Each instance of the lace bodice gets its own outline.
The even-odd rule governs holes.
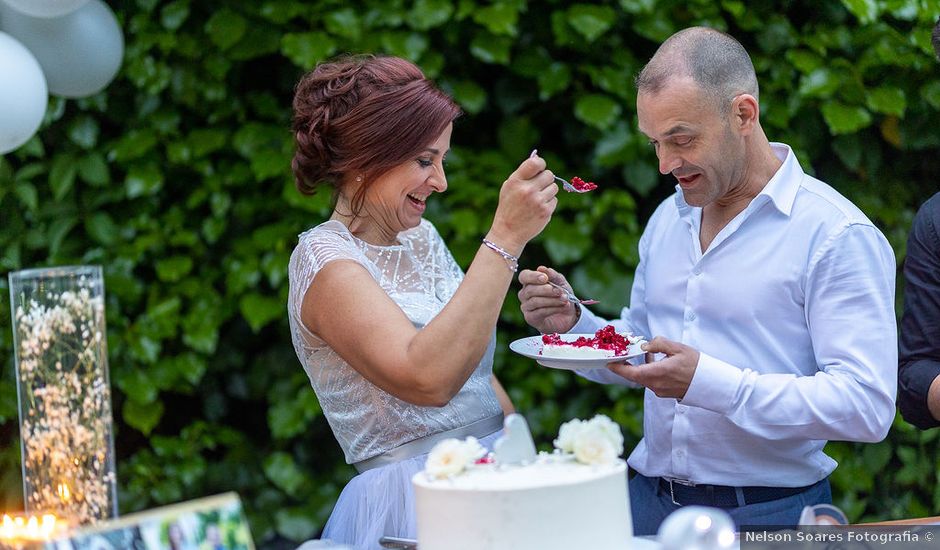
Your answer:
[[[299,316],[303,297],[319,270],[331,261],[343,259],[355,261],[365,267],[376,281],[419,329],[431,321],[454,294],[464,274],[456,263],[433,224],[424,219],[418,227],[399,234],[399,245],[391,246],[372,245],[354,237],[340,221],[330,220],[301,234],[289,264],[290,284],[288,310],[293,345],[320,403],[321,408],[349,463],[355,463],[390,450],[417,438],[463,426],[500,412],[500,407],[490,382],[495,344],[495,332],[479,365],[457,395],[444,407],[427,407],[410,404],[387,393],[365,379],[323,341],[304,326]]]

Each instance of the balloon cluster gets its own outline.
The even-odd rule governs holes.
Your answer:
[[[103,0],[0,0],[0,155],[22,146],[38,130],[46,110],[49,94],[69,98],[87,97],[98,93],[111,82],[121,65],[124,47],[123,36],[114,13]]]

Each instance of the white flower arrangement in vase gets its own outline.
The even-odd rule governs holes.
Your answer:
[[[112,418],[107,358],[103,278],[99,266],[75,266],[21,271],[9,274],[21,431],[25,505],[28,512],[55,513],[77,526],[116,516],[117,511]]]

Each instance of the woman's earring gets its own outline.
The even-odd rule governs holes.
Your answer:
[[[357,183],[361,183],[363,179],[361,175],[360,175],[355,178]]]

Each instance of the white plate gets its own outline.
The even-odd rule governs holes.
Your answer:
[[[640,343],[634,344],[629,347],[626,355],[610,357],[590,358],[554,357],[542,355],[542,336],[533,336],[512,341],[509,346],[511,350],[521,355],[534,359],[541,365],[552,368],[570,370],[582,369],[605,368],[609,362],[620,361],[645,354],[640,348]],[[573,333],[559,335],[563,341],[573,341],[580,337],[592,338],[595,334],[583,334]]]

